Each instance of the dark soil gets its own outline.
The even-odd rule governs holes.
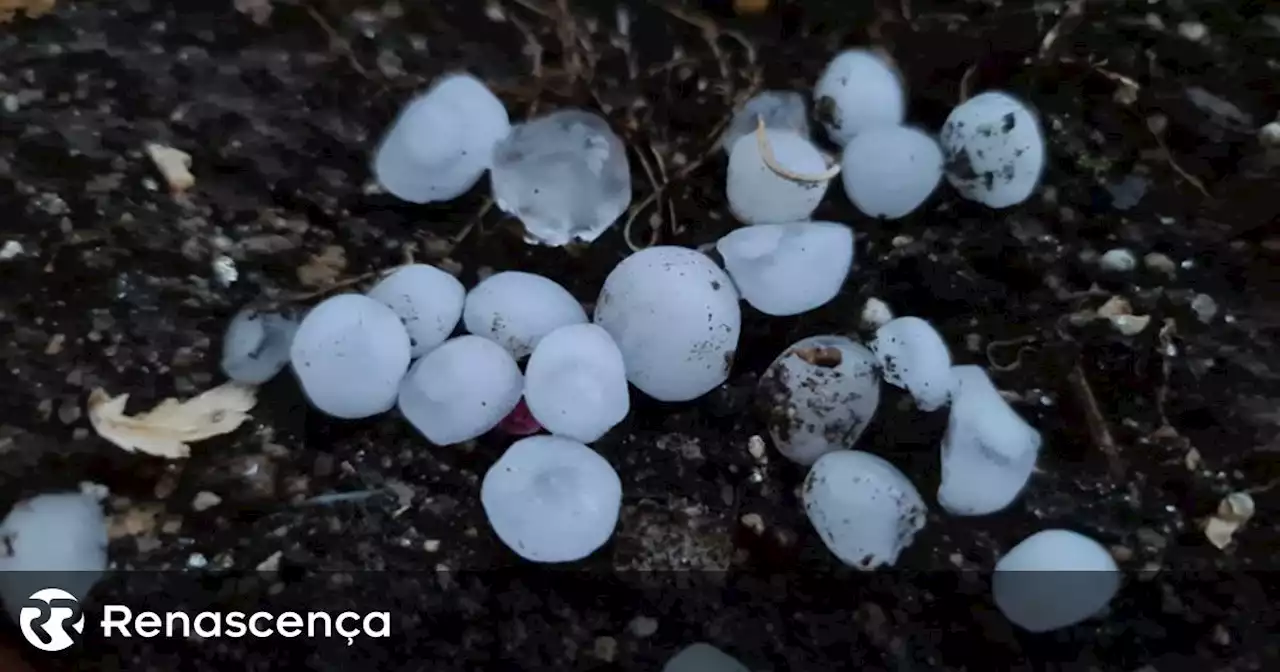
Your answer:
[[[712,25],[740,30],[755,54],[727,35],[717,42],[721,65],[698,27],[655,4],[633,7],[630,66],[618,44],[612,3],[577,1],[566,18],[549,2],[498,2],[508,20],[495,23],[478,0],[372,5],[278,2],[262,26],[225,1],[185,2],[61,2],[52,14],[3,26],[0,79],[0,244],[16,240],[23,253],[0,264],[0,480],[4,506],[35,493],[101,483],[119,523],[110,558],[121,571],[95,588],[93,604],[120,602],[142,609],[391,611],[391,638],[355,640],[99,640],[56,655],[28,649],[12,624],[3,633],[39,669],[175,670],[477,670],[656,669],[685,643],[709,640],[757,670],[1255,670],[1280,660],[1276,607],[1280,459],[1280,296],[1277,161],[1260,148],[1255,130],[1280,111],[1280,32],[1259,3],[1093,1],[1040,58],[1041,42],[1059,20],[1052,2],[789,2],[748,20],[711,6]],[[620,471],[625,507],[613,541],[575,567],[530,567],[504,548],[485,525],[477,482],[511,438],[432,448],[397,416],[342,423],[308,410],[289,374],[264,387],[252,421],[233,434],[197,444],[190,459],[169,461],[126,453],[94,435],[82,409],[90,389],[131,394],[130,410],[217,385],[221,330],[243,303],[309,291],[297,271],[332,245],[344,251],[343,280],[401,263],[407,248],[473,282],[486,269],[544,272],[590,304],[610,268],[626,254],[620,225],[587,250],[528,248],[514,225],[491,210],[456,248],[448,242],[482,212],[486,186],[448,205],[412,206],[366,188],[370,150],[400,104],[442,72],[463,67],[493,83],[515,117],[572,104],[603,110],[636,152],[671,176],[701,157],[731,107],[753,84],[807,90],[838,47],[876,42],[895,55],[911,87],[910,120],[937,130],[968,80],[970,91],[1007,88],[1039,107],[1052,148],[1043,187],[1024,205],[996,212],[961,200],[945,184],[919,213],[896,223],[861,218],[836,186],[816,217],[850,223],[858,233],[859,266],[835,302],[798,318],[767,318],[747,308],[732,382],[693,404],[664,405],[636,397],[631,418],[595,446]],[[992,375],[1046,439],[1039,472],[1020,501],[993,517],[953,518],[936,511],[895,568],[864,575],[838,566],[806,521],[795,493],[804,473],[769,449],[761,464],[747,450],[749,436],[765,433],[750,403],[755,378],[783,348],[809,334],[856,332],[862,304],[871,296],[935,322],[962,363],[1009,365],[1026,339],[1018,367]],[[1053,526],[1081,530],[1115,549],[1127,582],[1105,617],[1040,637],[1017,631],[992,606],[984,575],[1000,554],[1032,532]],[[858,446],[897,463],[932,501],[946,413],[919,414],[898,390],[886,387],[878,415]],[[724,201],[722,156],[672,181],[657,240],[695,247],[733,228]],[[1252,490],[1259,513],[1220,551],[1197,526],[1228,492]],[[1126,296],[1152,323],[1135,337],[1120,336],[1105,319],[1078,326],[1066,318],[1114,295]],[[173,197],[142,148],[154,141],[191,153],[197,186]],[[1168,255],[1174,268],[1104,275],[1092,257],[1116,246]],[[1151,181],[1139,203],[1123,211],[1106,188],[1137,172]],[[1071,373],[1078,365],[1116,446],[1110,459]],[[1207,90],[1239,109],[1209,113],[1185,94],[1190,86]],[[240,277],[226,288],[213,277],[218,255],[233,258]],[[545,47],[541,78],[531,76],[526,33]],[[653,190],[643,165],[633,154],[636,203]],[[1221,308],[1205,323],[1189,306],[1201,292]],[[1202,21],[1208,36],[1197,42],[1178,35],[1181,21]],[[1133,78],[1137,99],[1126,105],[1110,72]],[[224,501],[199,513],[190,503],[203,490]],[[657,620],[655,633],[628,625],[638,616]],[[740,522],[747,513],[763,519],[763,533]]]

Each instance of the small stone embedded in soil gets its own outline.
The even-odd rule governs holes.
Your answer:
[[[595,324],[576,324],[562,327],[544,337],[535,349],[526,366],[525,381],[525,399],[534,418],[551,433],[586,443],[594,442],[625,418],[630,409],[629,394],[625,365],[622,354],[607,331]]]
[[[842,147],[864,130],[875,127],[900,125],[904,121],[907,101],[904,82],[888,60],[875,52],[864,49],[850,49],[839,54],[829,63],[815,86],[814,94],[815,116],[824,125],[831,140]]]
[[[194,186],[196,181],[190,170],[192,163],[191,155],[183,151],[155,143],[148,143],[145,148],[147,153],[165,180],[171,192],[176,193],[184,192]]]
[[[809,519],[826,546],[845,564],[864,571],[895,564],[900,553],[911,544],[916,533],[924,527],[927,510],[916,488],[904,474],[884,459],[866,452],[841,450],[825,454],[811,467],[802,487],[804,506]]]
[[[792,131],[807,139],[811,134],[804,95],[795,91],[769,90],[763,91],[749,99],[735,113],[728,127],[722,136],[720,144],[722,150],[728,152],[737,140],[756,131],[759,117],[764,117],[765,128]]]
[[[997,607],[1011,622],[1028,631],[1038,633],[1069,627],[1096,615],[1108,605],[1120,588],[1121,577],[1114,559],[1107,549],[1092,539],[1070,530],[1052,529],[1036,533],[1016,545],[997,562],[992,580],[992,594]]]
[[[1102,255],[1099,261],[1101,268],[1106,271],[1121,273],[1125,273],[1133,271],[1137,266],[1137,260],[1135,255],[1129,250],[1122,248],[1115,248],[1108,251]]]
[[[943,172],[943,154],[935,139],[919,129],[903,126],[887,126],[866,129],[845,146],[841,160],[843,185],[851,202],[866,216],[899,219],[915,211],[932,195],[941,181]]]
[[[871,297],[865,302],[860,318],[860,324],[863,328],[872,330],[877,329],[890,321],[894,318],[891,308],[883,301],[875,297]]]
[[[221,503],[222,499],[217,495],[211,492],[205,491],[200,491],[195,496],[191,504],[192,509],[198,512],[202,512],[214,507]]]
[[[927,412],[936,410],[947,404],[951,386],[951,354],[946,342],[928,322],[917,317],[907,316],[893,319],[879,328],[870,346],[881,366],[884,380],[888,383],[908,391],[920,409]]]
[[[16,503],[0,524],[0,537],[5,543],[0,556],[0,599],[16,623],[19,613],[36,591],[57,587],[83,601],[107,567],[107,523],[99,501],[94,497],[77,492],[44,494]]]
[[[946,177],[964,198],[995,208],[1005,208],[1022,202],[1028,198],[1039,183],[1044,171],[1046,148],[1039,120],[1030,107],[1005,92],[992,91],[977,95],[956,107],[948,117],[941,132],[940,139],[946,163]]]
[[[390,307],[401,319],[410,338],[411,357],[420,357],[441,344],[452,334],[462,315],[466,290],[455,277],[435,267],[424,264],[413,264],[397,269],[367,292],[368,296]]]
[[[432,443],[439,446],[451,445],[479,437],[492,429],[517,406],[523,392],[524,380],[516,362],[506,350],[492,341],[473,335],[466,335],[449,340],[420,359],[404,378],[400,388],[398,405],[403,415]]]
[[[731,211],[735,218],[746,224],[784,223],[805,220],[813,213],[821,202],[829,186],[829,178],[816,181],[799,181],[780,175],[765,163],[757,135],[753,133],[738,138],[730,147],[726,183],[726,197]],[[784,130],[765,130],[767,145],[771,150],[774,161],[783,168],[799,175],[820,175],[828,169],[827,160],[812,142],[794,131]]]
[[[518,271],[507,271],[492,275],[479,283],[466,296],[463,312],[463,322],[468,332],[491,340],[506,348],[517,361],[527,357],[546,334],[566,325],[588,323],[588,317],[580,303],[563,286],[544,276]]]
[[[739,228],[720,239],[716,244],[727,271],[744,300],[753,307],[768,315],[777,316],[796,315],[825,305],[838,294],[854,263],[854,237],[851,228],[841,224],[828,222],[795,222],[783,224],[764,224]]]
[[[749,668],[743,665],[736,659],[710,644],[700,642],[690,645],[683,649],[674,656],[664,665],[662,672],[750,672]]]
[[[250,385],[260,385],[275,377],[289,362],[292,342],[299,326],[298,320],[294,316],[272,312],[258,312],[244,308],[234,316],[225,333],[220,364],[225,375],[232,380]]]

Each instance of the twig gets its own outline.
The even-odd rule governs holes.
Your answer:
[[[463,241],[471,232],[475,228],[483,221],[483,219],[496,203],[492,197],[486,197],[485,202],[471,218],[461,231],[454,235],[450,240],[450,245],[451,249],[455,247]]]
[[[535,31],[525,22],[513,14],[508,13],[507,17],[516,28],[525,37],[527,52],[531,59],[531,74],[534,79],[541,79],[543,75],[543,61],[544,49],[538,39]]]
[[[1095,396],[1081,365],[1077,362],[1070,373],[1068,379],[1084,411],[1089,432],[1093,443],[1106,456],[1112,476],[1118,479],[1123,478],[1124,468],[1117,447],[1111,434],[1106,420],[1100,410]]]
[[[292,303],[308,301],[328,294],[335,291],[347,288],[377,277],[381,274],[400,268],[397,266],[383,271],[371,271],[339,281],[334,282],[317,290],[285,295],[274,303],[283,303],[288,302]]]
[[[966,69],[960,81],[959,90],[959,103],[965,102],[970,97],[974,78],[978,69],[978,64],[976,61]]]
[[[336,46],[346,57],[353,69],[367,79],[371,78],[368,73],[356,58],[349,42],[339,34],[325,18],[312,6],[308,4],[306,9],[311,18],[317,22],[326,33],[330,39],[332,46]]]
[[[768,140],[763,115],[759,115],[757,119],[758,123],[755,133],[760,154],[763,161],[770,170],[779,176],[797,183],[820,183],[829,181],[840,173],[841,167],[838,162],[833,162],[823,173],[813,174],[802,174],[790,170],[778,163]]]
[[[1068,34],[1081,24],[1083,20],[1084,10],[1086,0],[1068,0],[1062,15],[1052,28],[1047,32],[1041,43],[1038,54],[1038,59],[1042,62],[1046,62],[1052,59],[1055,51],[1054,47],[1060,38]]]
[[[1039,339],[1033,335],[1027,335],[1018,338],[995,341],[991,341],[986,347],[985,351],[989,367],[992,371],[1003,372],[1012,371],[1020,367],[1024,353],[1034,349],[1025,344],[1032,343]],[[999,348],[1006,347],[1019,344],[1013,363],[1002,365],[996,363],[996,358],[993,351]]]
[[[1159,130],[1158,125],[1148,119],[1146,125],[1152,136],[1156,141],[1164,157],[1171,168],[1195,187],[1207,198],[1213,198],[1204,185],[1197,177],[1191,174],[1180,166],[1165,142]]]
[[[1175,318],[1166,318],[1158,336],[1159,355],[1161,359],[1161,367],[1162,377],[1160,385],[1156,391],[1156,406],[1162,428],[1167,427],[1174,429],[1168,419],[1166,411],[1166,404],[1169,392],[1169,383],[1172,373],[1173,359],[1177,354],[1177,347],[1173,340],[1177,333]]]

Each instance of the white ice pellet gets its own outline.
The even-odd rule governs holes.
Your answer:
[[[618,264],[606,279],[595,307],[594,322],[610,333],[623,355],[629,381],[645,394],[661,401],[689,401],[707,393],[728,379],[740,335],[741,313],[738,294],[729,277],[706,255],[685,247],[655,246],[631,255]]]
[[[369,290],[368,296],[387,305],[399,315],[410,337],[411,356],[417,358],[443,343],[453,332],[461,316],[466,289],[454,276],[433,266],[422,264],[411,264],[395,271]]]
[[[924,527],[927,510],[916,488],[904,474],[884,459],[866,452],[841,450],[823,455],[811,468],[802,487],[804,506],[809,519],[825,544],[843,563],[861,570],[870,570],[895,563],[901,551],[911,544],[916,533]]]
[[[1040,124],[1034,112],[1024,103],[1004,92],[987,92],[978,95],[957,106],[949,115],[943,127],[940,138],[945,161],[947,179],[963,197],[995,208],[1003,208],[1023,202],[1034,190],[1043,174],[1045,163],[1045,144]]]
[[[841,160],[843,185],[851,202],[866,216],[893,219],[904,217],[919,208],[935,190],[942,178],[943,160],[941,149],[931,136],[915,128],[900,126],[885,126],[866,129],[846,145]]]
[[[593,113],[577,109],[566,109],[516,125],[508,136],[495,146],[491,178],[494,201],[502,210],[519,218],[524,225],[529,242],[552,246],[563,246],[575,240],[592,243],[618,219],[629,206],[632,197],[630,169],[625,146],[603,118]]]
[[[468,332],[487,338],[503,346],[518,360],[528,356],[545,335],[563,326],[589,322],[582,305],[564,287],[544,276],[518,271],[507,271],[494,274],[479,283],[466,296],[462,320]]]
[[[828,189],[830,178],[813,181],[800,181],[780,175],[766,164],[755,132],[738,138],[731,146],[727,171],[726,194],[730,210],[737,219],[746,224],[782,223],[805,220],[816,210]],[[785,169],[799,175],[817,176],[828,171],[827,160],[811,141],[795,132],[784,130],[766,130],[767,144],[776,163]]]
[[[465,335],[447,341],[418,360],[404,378],[399,390],[398,407],[407,420],[432,443],[439,446],[448,446],[479,437],[492,429],[517,406],[522,396],[524,380],[516,362],[506,350],[493,341],[472,335]]]
[[[622,490],[619,477],[607,460],[580,442],[556,436],[533,436],[513,443],[485,474],[481,486],[480,499],[491,528],[502,542],[521,557],[534,562],[551,563],[570,562],[584,558],[606,543],[614,531],[620,511]]]
[[[736,659],[710,644],[699,642],[687,646],[670,659],[663,667],[662,672],[750,672],[748,668]]]
[[[766,129],[786,130],[794,132],[807,139],[811,136],[806,104],[803,94],[793,91],[780,91],[771,90],[761,92],[748,100],[735,113],[721,140],[721,149],[727,152],[739,138],[754,133],[757,128],[759,118],[763,116]]]
[[[1132,252],[1124,248],[1115,248],[1108,251],[1102,255],[1099,261],[1100,266],[1103,270],[1120,273],[1125,273],[1133,271],[1137,268],[1137,258]]]
[[[936,410],[946,404],[951,390],[952,371],[951,356],[948,346],[931,324],[917,317],[906,316],[893,319],[877,329],[871,348],[880,363],[885,381],[910,393],[919,408],[927,412]]]
[[[105,518],[99,502],[92,496],[75,492],[41,495],[16,503],[0,525],[0,537],[6,541],[5,552],[0,553],[0,598],[15,621],[30,596],[39,589],[52,588],[64,590],[82,601],[107,567],[108,537]]]
[[[510,133],[511,126],[508,114],[503,104],[482,82],[468,74],[451,74],[437,81],[429,90],[406,105],[385,135],[376,151],[373,163],[374,176],[384,189],[401,200],[416,203],[447,201],[462,195],[475,185],[490,166],[495,144]]]
[[[1108,550],[1093,539],[1069,530],[1051,529],[1033,534],[1014,547],[997,562],[992,579],[992,594],[997,607],[1013,623],[1030,632],[1040,633],[1071,626],[1098,614],[1110,603],[1120,588],[1121,578],[1117,565]]]
[[[595,324],[575,324],[562,327],[545,336],[532,353],[525,369],[525,400],[531,414],[545,428],[553,434],[588,443],[594,442],[626,417],[629,410],[629,391],[622,354],[607,331]]]
[[[1016,413],[995,387],[986,372],[979,366],[968,365],[953,367],[952,397],[948,425],[941,444],[941,482],[938,492],[938,503],[953,515],[985,515],[1004,509],[1020,494],[1033,472],[1041,444],[1041,435]]]
[[[305,316],[296,333],[290,349],[291,364],[305,394],[314,406],[328,415],[346,419],[359,419],[385,412],[395,405],[399,384],[411,360],[409,336],[399,316],[383,303],[360,294],[340,294],[327,299],[316,306]]]
[[[280,313],[260,312],[246,309],[236,313],[225,332],[220,363],[222,370],[227,377],[237,382],[253,385],[263,384],[276,376],[289,362],[291,344],[299,325],[296,319]]]
[[[897,126],[905,119],[906,96],[904,83],[892,64],[880,55],[865,49],[851,49],[840,53],[830,62],[816,84],[814,92],[815,116],[823,123],[831,140],[842,147],[864,130],[880,126]]]
[[[880,396],[880,383],[873,354],[869,349],[843,336],[823,335],[802,339],[787,349],[766,370],[758,383],[757,404],[763,413],[773,443],[784,456],[802,465],[811,465],[821,456],[830,452],[853,447],[874,416]]]
[[[753,307],[768,315],[783,316],[799,314],[824,305],[836,296],[852,268],[854,253],[854,237],[850,228],[842,224],[827,222],[795,222],[784,224],[755,225],[738,228],[715,243],[727,271],[744,300]]]

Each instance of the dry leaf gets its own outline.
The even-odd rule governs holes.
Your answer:
[[[248,418],[248,413],[256,403],[256,388],[233,382],[228,382],[188,400],[167,399],[148,412],[128,417],[124,412],[129,394],[112,397],[100,388],[93,390],[88,401],[88,414],[95,431],[102,437],[129,452],[139,451],[151,455],[169,458],[186,458],[190,452],[189,443],[232,432]]]
[[[55,4],[55,0],[0,0],[0,23],[10,22],[19,11],[24,12],[28,18],[37,18],[46,14],[52,10]]]
[[[1247,492],[1237,492],[1229,495],[1220,502],[1217,512],[1204,523],[1204,534],[1215,547],[1222,549],[1229,545],[1235,532],[1251,518],[1255,510],[1254,500]]]
[[[306,286],[319,288],[333,285],[347,267],[347,262],[344,249],[340,246],[326,246],[321,253],[312,256],[307,263],[297,269],[297,275],[299,282]]]
[[[1151,320],[1150,316],[1133,314],[1131,304],[1122,296],[1113,296],[1096,311],[1096,317],[1108,319],[1118,332],[1126,336],[1132,336],[1144,330],[1149,324]]]

